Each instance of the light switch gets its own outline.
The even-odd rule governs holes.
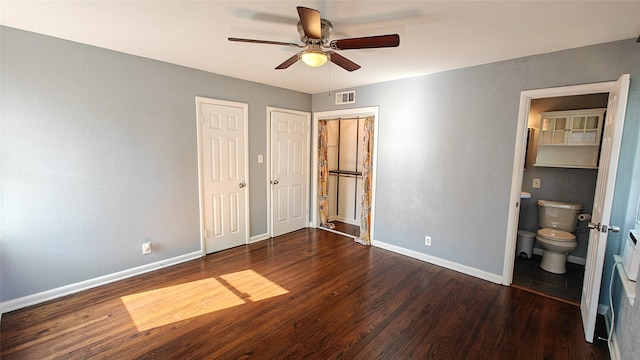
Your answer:
[[[258,163],[261,164],[263,163],[263,156],[264,155],[260,154],[257,159]]]
[[[541,184],[541,180],[539,179],[534,178],[533,181],[532,187],[535,188],[540,188]]]

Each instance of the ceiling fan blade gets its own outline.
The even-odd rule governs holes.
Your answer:
[[[392,34],[388,35],[384,35],[365,37],[336,40],[331,41],[330,47],[335,50],[363,49],[368,48],[374,48],[395,47],[399,46],[400,39],[398,34]]]
[[[298,6],[297,9],[300,19],[301,24],[305,34],[309,38],[320,39],[322,35],[321,30],[321,21],[320,12],[314,9]]]
[[[281,64],[276,67],[275,69],[285,69],[289,67],[298,61],[300,56],[300,53],[298,53],[288,59]]]
[[[326,54],[328,54],[331,61],[332,62],[350,72],[354,71],[361,68],[361,66],[342,56],[335,52],[331,51],[327,51]]]
[[[281,45],[288,46],[298,47],[302,47],[301,45],[293,43],[280,42],[274,41],[259,40],[238,38],[229,37],[228,39],[229,41],[238,42],[254,43],[261,44]]]

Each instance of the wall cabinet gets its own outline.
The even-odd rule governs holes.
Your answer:
[[[605,109],[588,109],[582,110],[547,112],[540,114],[540,132],[535,166],[578,168],[588,168],[593,169],[597,168]]]

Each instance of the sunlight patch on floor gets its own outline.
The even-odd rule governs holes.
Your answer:
[[[252,270],[245,270],[239,272],[222,275],[218,278],[210,278],[148,291],[121,297],[122,301],[139,331],[143,331],[214,312],[251,302],[259,301],[289,293],[287,290]]]

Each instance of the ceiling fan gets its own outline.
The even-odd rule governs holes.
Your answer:
[[[297,9],[300,20],[297,25],[298,30],[302,44],[229,37],[228,41],[290,46],[304,49],[279,65],[274,69],[285,69],[300,60],[312,67],[319,67],[330,61],[350,72],[359,69],[359,65],[333,51],[338,50],[397,47],[400,40],[398,34],[382,35],[328,41],[334,26],[329,21],[321,18],[319,10],[298,6]]]

